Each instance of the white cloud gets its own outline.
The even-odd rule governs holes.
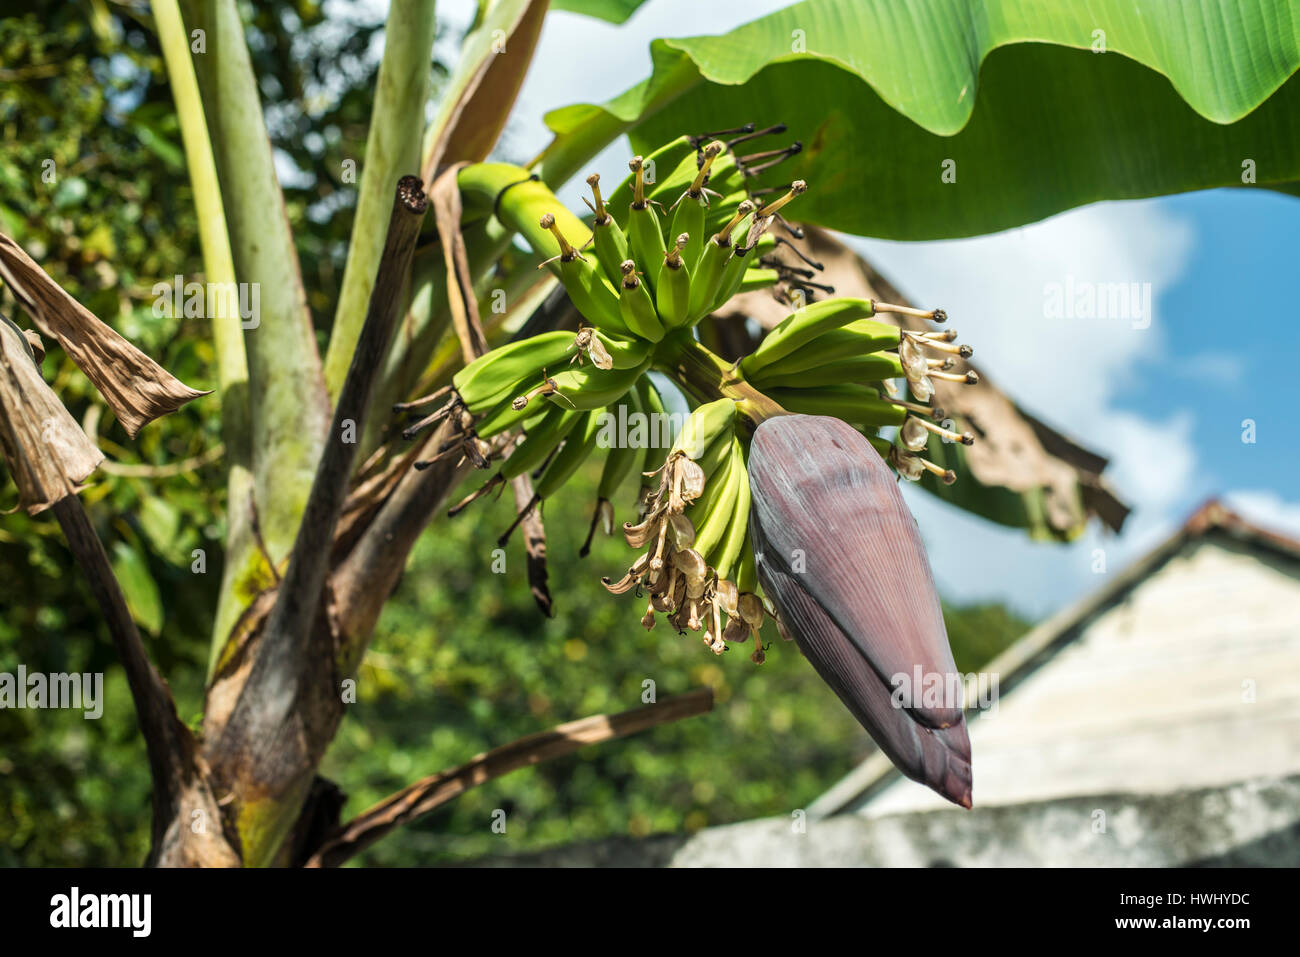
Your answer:
[[[1004,388],[1052,421],[1098,445],[1103,439],[1092,427],[1104,423],[1114,397],[1133,376],[1139,360],[1160,358],[1167,319],[1159,310],[1161,294],[1183,273],[1192,245],[1191,225],[1170,215],[1158,200],[1123,203],[1102,203],[1070,211],[1042,222],[989,236],[940,242],[904,243],[855,238],[849,241],[918,303],[946,307],[952,325],[976,348],[976,358]],[[1133,283],[1149,283],[1155,314],[1149,328],[1135,328],[1140,319],[1047,318],[1045,307],[1049,285]]]

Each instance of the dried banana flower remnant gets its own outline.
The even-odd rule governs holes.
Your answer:
[[[0,276],[38,325],[50,333],[102,394],[130,436],[134,438],[147,423],[206,393],[187,387],[74,299],[40,268],[12,238],[0,232]]]
[[[751,529],[759,578],[785,629],[827,683],[900,770],[963,807],[971,804],[971,756],[961,700],[897,700],[896,675],[936,676],[944,689],[962,687],[948,644],[938,596],[914,519],[904,504],[891,471],[862,434],[836,417],[792,415],[771,418],[758,426],[750,449]]]
[[[19,491],[19,506],[34,515],[78,491],[82,483],[104,458],[44,380],[26,339],[16,326],[5,317],[0,315],[0,451]]]

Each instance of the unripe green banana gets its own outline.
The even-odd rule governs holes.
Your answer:
[[[727,302],[738,292],[745,273],[749,266],[757,262],[758,256],[751,247],[747,249],[736,246],[725,264],[714,300],[710,303],[706,313],[713,312]]]
[[[859,319],[824,333],[769,366],[769,369],[779,369],[781,374],[796,373],[857,356],[898,349],[902,330],[897,326],[870,319]]]
[[[629,206],[627,233],[631,259],[645,268],[662,261],[666,248],[663,232],[653,204],[646,196],[644,187],[642,158],[637,156],[629,164],[635,176],[633,199]]]
[[[468,409],[475,414],[490,409],[515,388],[521,380],[537,377],[543,369],[558,368],[564,364],[576,353],[575,335],[566,331],[555,331],[541,334],[496,348],[471,362],[452,376],[453,385]],[[512,398],[516,391],[507,396]]]
[[[773,247],[776,238],[763,235],[775,218],[775,214],[795,197],[807,190],[807,183],[802,180],[795,180],[784,196],[755,210],[743,243],[736,242],[733,255],[726,265],[717,295],[710,307],[709,311],[715,310],[739,292],[747,270],[751,268],[759,268],[758,263],[763,252]]]
[[[499,474],[503,479],[510,480],[530,471],[545,461],[552,451],[581,420],[583,413],[568,409],[554,408],[535,427],[529,430],[500,467]]]
[[[665,328],[670,329],[684,324],[688,317],[691,282],[691,272],[684,259],[684,251],[689,247],[689,236],[683,232],[677,236],[674,246],[668,251],[660,268],[656,284],[656,305],[659,318]]]
[[[542,500],[549,498],[561,488],[595,449],[600,428],[598,411],[590,411],[583,414],[575,425],[569,430],[563,444],[551,459],[534,486],[535,495]]]
[[[757,388],[764,390],[771,388],[804,388],[814,381],[818,386],[851,383],[864,384],[903,377],[903,370],[897,355],[893,353],[881,352],[845,359],[796,373],[786,373],[778,365],[761,371],[756,378],[747,380]]]
[[[852,425],[864,425],[876,427],[889,425],[901,426],[907,417],[909,410],[882,399],[874,388],[853,384],[831,385],[820,383],[814,388],[768,388],[763,391],[767,396],[791,412],[810,415],[834,416]],[[807,377],[811,380],[820,378],[814,374]]]
[[[703,247],[703,241],[706,229],[705,222],[706,207],[703,195],[692,196],[689,190],[680,196],[674,209],[669,235],[676,237],[685,234],[688,240],[680,252],[681,259],[692,272],[697,266]]]
[[[485,414],[475,425],[475,431],[478,436],[485,439],[521,425],[526,425],[527,421],[532,415],[532,410],[525,408],[516,408],[513,403],[514,395],[503,399]]]
[[[651,353],[651,343],[641,338],[608,334],[593,329],[594,335],[610,360],[612,369],[624,369],[640,366]]]
[[[874,305],[870,299],[834,298],[809,304],[795,311],[768,333],[755,351],[741,361],[741,369],[748,378],[783,358],[827,331],[843,326],[853,321],[874,316]]]
[[[708,495],[710,483],[706,482],[705,493],[687,513],[696,529],[696,537],[694,547],[701,555],[708,556],[722,540],[735,515],[740,496],[741,482],[745,467],[742,449],[738,438],[733,437],[730,451],[723,467],[718,470],[718,476],[722,478],[722,493],[714,497]],[[697,516],[691,515],[698,509]]]
[[[754,267],[746,270],[737,291],[741,293],[745,293],[774,286],[780,279],[780,274],[774,269]]]
[[[651,360],[648,356],[641,365],[624,369],[600,370],[591,365],[580,367],[571,367],[549,378],[549,385],[554,385],[544,393],[547,399],[563,408],[584,411],[598,409],[616,402],[635,384],[649,366]]]
[[[755,209],[751,200],[744,200],[736,208],[732,217],[704,242],[698,265],[692,276],[690,301],[688,307],[688,322],[694,324],[715,308],[719,297],[720,287],[724,281],[725,271],[734,247],[732,238],[737,228],[742,226]]]
[[[672,451],[681,451],[689,458],[699,462],[719,437],[726,436],[728,449],[733,436],[736,404],[734,400],[726,397],[701,405],[692,411],[674,445]]]
[[[688,305],[687,324],[694,324],[706,315],[712,306],[717,294],[727,260],[731,253],[730,242],[725,246],[719,246],[716,241],[716,237],[711,237],[705,241],[698,267],[692,277],[690,299]]]
[[[697,544],[699,532],[706,524],[726,495],[732,467],[731,447],[734,436],[714,442],[715,447],[721,446],[721,454],[717,455],[713,465],[713,471],[707,474],[703,491],[686,509],[685,514],[696,532]]]
[[[723,533],[723,537],[708,560],[715,567],[719,580],[731,579],[743,551],[748,542],[748,522],[751,500],[751,491],[742,447],[737,440],[734,453],[737,458],[738,487],[730,521]]]
[[[578,256],[568,262],[560,261],[560,275],[566,291],[578,312],[590,323],[616,333],[625,333],[629,331],[621,318],[618,296],[591,262]]]
[[[661,323],[647,284],[636,275],[633,260],[624,260],[621,266],[623,276],[621,281],[619,302],[622,321],[632,333],[652,342],[661,341],[665,331]]]
[[[588,203],[594,214],[592,226],[594,252],[606,279],[616,288],[621,279],[619,268],[620,263],[628,258],[628,242],[625,234],[602,199],[599,187],[599,174],[593,173],[586,179],[593,192],[594,204]]]
[[[755,558],[752,543],[746,533],[746,540],[736,568],[734,577],[738,590],[741,594],[758,592],[759,587]],[[746,521],[747,531],[748,533],[748,521]]]

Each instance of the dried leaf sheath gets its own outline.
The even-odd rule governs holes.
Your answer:
[[[105,457],[85,434],[44,380],[16,326],[0,315],[0,449],[19,491],[19,505],[30,514],[35,514],[80,490],[81,484]]]
[[[150,421],[175,410],[191,400],[207,393],[191,389],[173,376],[74,299],[51,278],[7,235],[0,233],[0,274],[35,321],[58,340],[61,346],[96,387],[132,438]]]

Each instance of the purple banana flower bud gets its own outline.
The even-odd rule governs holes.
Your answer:
[[[777,610],[785,629],[821,676],[899,769],[957,804],[970,808],[972,783],[970,748],[961,701],[927,701],[919,688],[899,706],[895,700],[895,676],[922,673],[925,681],[945,689],[962,687],[948,644],[937,592],[916,524],[902,499],[893,474],[863,435],[837,418],[789,414],[767,420],[757,428],[750,450],[751,532],[760,582]]]

